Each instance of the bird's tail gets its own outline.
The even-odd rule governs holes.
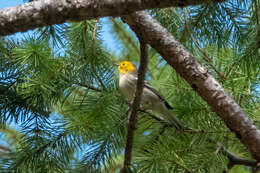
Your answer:
[[[180,120],[169,110],[165,110],[163,113],[162,117],[163,115],[163,117],[168,123],[176,128],[176,130],[184,130],[188,129],[186,125],[185,127],[185,124]]]

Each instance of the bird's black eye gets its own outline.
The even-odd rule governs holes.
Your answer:
[[[124,66],[125,64],[126,63],[121,64]]]

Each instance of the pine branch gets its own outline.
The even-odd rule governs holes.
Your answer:
[[[93,0],[89,1],[83,0],[62,0],[56,1],[44,0],[39,1],[35,1],[4,9],[0,11],[0,25],[1,27],[0,36],[16,33],[14,32],[22,32],[39,27],[48,25],[59,24],[63,23],[67,21],[77,21],[107,16],[116,16],[130,14],[131,12],[148,9],[157,8],[163,8],[173,6],[178,7],[182,7],[191,5],[195,5],[207,3],[218,2],[222,2],[225,0],[188,0],[184,1],[176,0],[159,0],[161,1],[153,0],[127,0],[129,1],[121,0],[114,1],[108,0],[101,0],[103,1]]]
[[[224,89],[202,65],[187,51],[185,49],[166,29],[161,26],[159,22],[152,18],[153,17],[146,12],[142,11],[140,12],[136,12],[124,18],[124,20],[136,33],[143,34],[145,42],[150,44],[153,48],[159,52],[162,57],[166,60],[168,64],[172,66],[176,71],[180,75],[188,82],[193,89],[195,91],[205,100],[222,119],[230,130],[235,133],[237,138],[247,147],[254,158],[259,161],[260,159],[260,130],[253,123],[240,107],[229,95]]]
[[[25,112],[29,111],[35,114],[40,114],[46,117],[48,117],[49,116],[51,112],[47,110],[42,109],[37,106],[33,105],[28,105],[27,100],[28,99],[21,96],[13,90],[12,91],[11,86],[13,85],[5,86],[0,85],[0,96],[4,96],[6,100],[10,100],[14,106],[15,104],[19,109],[19,107],[25,110]]]
[[[35,151],[32,153],[30,154],[32,155],[37,154],[41,154],[39,153],[45,152],[43,151],[47,149],[46,148],[50,147],[55,146],[55,142],[59,141],[60,139],[66,135],[67,135],[67,132],[62,132],[64,133],[59,134],[55,140],[53,141],[51,141],[45,144],[40,147]],[[24,161],[25,162],[30,156],[31,155],[26,155],[23,157],[18,160],[17,159],[17,163],[15,163],[11,169],[13,170],[17,170],[17,168],[21,166],[21,163],[22,165]]]
[[[258,167],[257,162],[256,160],[252,160],[241,158],[237,156],[233,153],[226,149],[220,142],[216,142],[213,140],[209,138],[208,137],[208,141],[217,144],[218,148],[216,152],[217,153],[219,152],[226,156],[229,160],[228,168],[230,169],[235,165],[242,165],[252,167]],[[159,132],[159,135],[155,137],[155,141],[157,141],[158,140],[160,135],[164,135],[163,134],[167,128],[173,128],[176,130],[181,131],[178,129],[176,129],[174,125],[170,124],[166,121],[157,116],[150,113],[146,111],[140,110],[142,112],[147,114],[154,119],[162,124],[162,126]],[[203,130],[200,130],[192,129],[186,126],[186,129],[182,131],[185,133],[193,134],[194,133],[213,133],[211,132],[207,132]],[[218,132],[217,132],[215,133],[220,133]]]
[[[208,56],[206,52],[201,49],[197,41],[198,40],[196,40],[191,36],[192,41],[193,41],[198,49],[202,54],[203,56],[202,55],[203,60],[207,62],[212,69],[217,73],[220,78],[224,81],[226,80],[226,78],[222,72],[217,70],[217,68],[213,65],[211,60]]]
[[[138,70],[138,77],[135,95],[134,100],[132,105],[132,109],[128,125],[128,131],[126,144],[125,151],[124,166],[122,170],[123,173],[127,173],[131,172],[130,169],[131,162],[132,156],[132,152],[134,136],[134,131],[136,130],[137,120],[137,115],[141,100],[144,84],[145,73],[147,68],[148,60],[148,55],[147,46],[145,42],[143,40],[142,35],[138,36],[140,43],[140,50],[141,54],[140,59],[140,66]]]
[[[0,145],[0,150],[4,151],[4,153],[10,153],[12,150],[10,148],[3,145]]]
[[[81,168],[83,172],[86,171],[93,171],[99,169],[101,164],[105,171],[107,169],[106,166],[108,164],[107,161],[109,159],[107,156],[111,157],[115,154],[113,150],[115,150],[110,148],[111,146],[111,140],[115,139],[114,138],[113,136],[116,135],[113,133],[113,129],[117,129],[121,126],[123,126],[122,122],[123,123],[125,123],[128,118],[129,113],[131,110],[130,106],[129,108],[125,113],[121,115],[117,122],[112,126],[111,127],[109,133],[104,136],[103,140],[98,142],[98,147],[95,146],[97,145],[93,145],[93,146],[88,148],[89,150],[93,150],[91,151],[95,154],[89,154],[89,152],[87,152],[86,156],[83,156],[81,163],[85,166]],[[120,146],[120,150],[121,152],[121,148]],[[95,148],[94,150],[91,149]],[[109,154],[106,153],[110,152],[109,153]],[[96,140],[95,143],[97,142]]]
[[[84,87],[88,89],[95,90],[93,91],[101,92],[102,90],[98,88],[91,86],[90,85],[77,82],[75,82],[76,85]]]
[[[111,17],[110,19],[113,24],[113,29],[114,27],[115,32],[120,32],[120,35],[122,35],[122,38],[119,37],[121,36],[117,36],[119,40],[121,39],[123,45],[128,49],[129,49],[129,46],[133,48],[135,52],[138,52],[136,53],[140,54],[140,50],[133,37],[128,33],[129,31],[122,27],[118,21]],[[127,41],[123,41],[122,39],[123,38]]]
[[[226,78],[222,72],[217,70],[217,68],[213,65],[212,60],[208,57],[207,53],[203,50],[202,49],[199,45],[198,41],[195,39],[194,38],[192,34],[192,29],[191,31],[190,24],[192,22],[186,23],[187,19],[186,15],[184,15],[185,21],[185,28],[187,28],[187,33],[188,31],[192,42],[194,43],[197,48],[202,54],[203,56],[202,55],[203,60],[207,62],[212,69],[217,73],[220,78],[224,81],[226,80]],[[190,12],[188,11],[189,18],[192,18]],[[197,24],[193,25],[196,26],[196,25]],[[201,17],[200,15],[199,18]]]
[[[255,167],[251,168],[251,173],[260,173],[258,171],[260,170],[260,166],[258,162],[257,167]]]
[[[10,127],[6,127],[4,128],[0,128],[0,132],[5,134],[5,135],[10,137],[13,141],[14,142],[16,143],[20,141],[21,140],[21,136],[22,136],[19,132],[14,129]]]
[[[256,18],[256,23],[258,27],[259,25],[259,19],[258,6],[258,0],[253,0],[254,2],[254,6],[255,12],[254,10]]]
[[[79,86],[85,87],[85,88],[93,90],[99,92],[103,91],[102,90],[93,86],[86,84],[76,81],[73,82],[73,83]],[[70,79],[69,79],[65,77],[64,79],[66,82],[70,82]]]
[[[91,163],[89,165],[91,166],[92,164],[92,166],[97,164],[99,160],[98,159],[104,152],[105,149],[108,142],[108,139],[112,136],[110,135],[106,137],[102,143],[100,148],[96,154],[95,154],[93,159]]]
[[[95,43],[97,33],[97,29],[98,25],[97,27],[99,20],[97,19],[96,18],[94,28],[92,34],[92,53],[94,53],[94,49]]]
[[[138,110],[141,112],[146,114],[155,120],[159,122],[163,125],[163,127],[160,132],[160,135],[164,133],[164,131],[168,128],[173,128],[179,131],[183,131],[183,132],[192,134],[203,133],[208,133],[206,134],[213,133],[211,134],[215,133],[219,134],[220,133],[231,133],[228,131],[209,131],[193,129],[189,127],[184,124],[183,123],[184,128],[182,129],[176,129],[176,125],[175,127],[174,124],[169,123],[168,121],[156,115],[151,113],[144,110]]]
[[[252,160],[241,158],[237,156],[233,153],[227,150],[222,144],[218,142],[217,145],[221,148],[220,151],[223,155],[226,155],[230,162],[229,161],[230,166],[233,165],[243,165],[252,167],[256,167],[257,166],[257,162],[256,160]]]

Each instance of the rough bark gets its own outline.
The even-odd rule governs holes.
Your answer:
[[[235,133],[240,140],[249,150],[252,155],[256,160],[260,161],[260,130],[257,128],[240,107],[214,78],[187,50],[185,50],[184,46],[179,43],[164,27],[162,27],[158,21],[152,18],[153,17],[146,12],[142,11],[140,12],[136,12],[122,19],[137,33],[143,35],[145,42],[151,45],[154,49],[158,51],[163,58],[175,69],[177,73],[185,79],[190,85],[212,108],[222,119],[230,130]]]
[[[204,3],[215,2],[221,2],[225,0],[126,0],[60,0],[40,0],[22,4],[18,6],[14,7],[7,8],[0,11],[0,36],[16,33],[14,32],[22,32],[39,27],[47,25],[58,24],[70,21],[79,21],[81,20],[107,16],[117,16],[131,13],[135,11],[147,9],[158,8],[163,8],[172,6],[177,7],[181,7],[191,5],[196,5]]]

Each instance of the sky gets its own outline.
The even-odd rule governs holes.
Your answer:
[[[112,52],[116,53],[118,49],[115,45],[115,41],[110,33],[110,31],[108,25],[108,19],[106,18],[102,18],[101,21],[103,24],[103,26],[101,32],[102,33],[101,35],[103,42],[102,44],[109,50]],[[0,9],[6,8],[9,7],[16,6],[25,2],[25,0],[0,0]],[[20,37],[23,35],[20,33],[16,33],[15,36]]]
[[[0,0],[0,9],[7,7],[15,6],[19,4],[23,3],[23,0]]]

